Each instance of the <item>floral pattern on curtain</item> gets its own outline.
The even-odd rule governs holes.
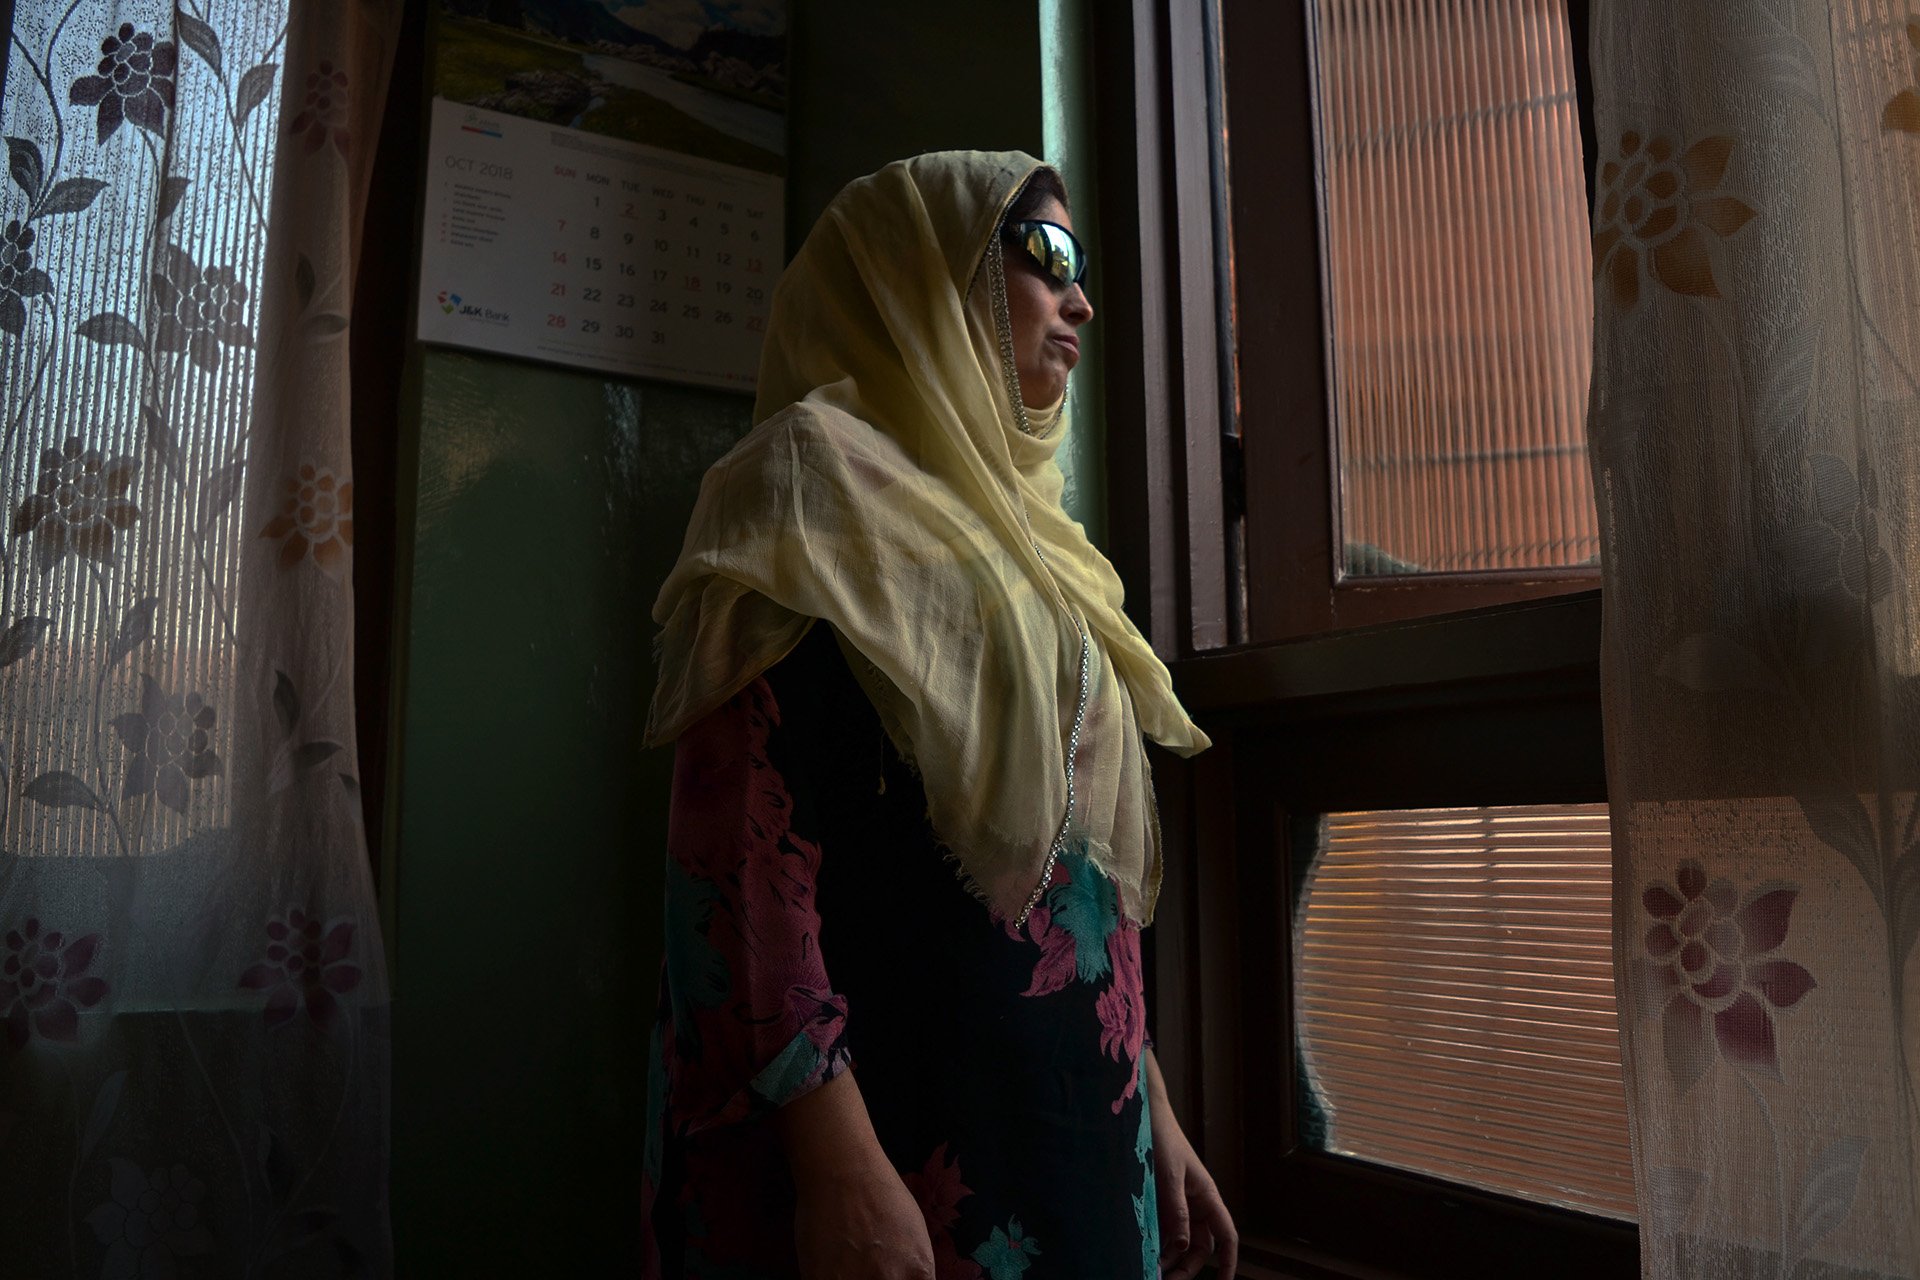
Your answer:
[[[1920,5],[1869,0],[1716,0],[1711,5],[1612,0],[1593,9],[1598,158],[1595,207],[1596,337],[1590,448],[1603,527],[1605,708],[1614,835],[1616,948],[1645,1276],[1695,1280],[1814,1280],[1920,1274],[1920,690]]]
[[[352,700],[352,509],[347,332],[361,216],[400,9],[393,0],[17,0],[0,126],[8,155],[0,200],[0,766],[0,1274],[26,1276],[384,1276],[392,1270],[386,1201],[388,987],[360,813]]]

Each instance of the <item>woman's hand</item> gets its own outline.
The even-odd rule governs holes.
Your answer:
[[[1146,1052],[1148,1096],[1153,1141],[1162,1253],[1162,1274],[1169,1280],[1192,1280],[1211,1255],[1218,1255],[1218,1275],[1224,1280],[1237,1274],[1238,1234],[1221,1195],[1174,1115],[1152,1050]]]
[[[875,1163],[796,1187],[796,1249],[803,1280],[933,1280],[935,1273],[931,1241],[920,1208],[898,1175],[882,1157]]]
[[[932,1244],[922,1211],[879,1145],[852,1072],[846,1072],[782,1108],[775,1119],[796,1187],[795,1224],[796,1251],[803,1280],[934,1280]]]

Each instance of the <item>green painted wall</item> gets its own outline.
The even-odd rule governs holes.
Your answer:
[[[394,1072],[394,1217],[400,1276],[614,1274],[631,1267],[644,1101],[644,1057],[660,957],[659,896],[670,752],[639,749],[651,681],[649,605],[675,555],[700,474],[745,429],[748,405],[738,396],[593,376],[441,351],[422,351],[413,558],[392,896],[396,994]]]
[[[521,362],[421,349],[413,353],[414,412],[405,449],[411,528],[403,519],[386,903],[395,982],[393,1211],[399,1276],[629,1274],[635,1259],[645,1054],[660,956],[659,904],[670,752],[641,752],[638,742],[652,688],[650,602],[676,554],[701,473],[749,424],[746,397],[588,375]],[[1072,34],[1074,0],[986,0],[962,7],[800,0],[793,28],[789,225],[802,233],[840,184],[905,153],[955,145],[1091,152]],[[1072,450],[1077,515],[1097,518],[1098,440]],[[1065,167],[1082,209],[1092,208],[1089,176],[1069,159]]]
[[[1091,266],[1084,286],[1096,310],[1096,319],[1082,331],[1082,360],[1069,382],[1068,418],[1071,432],[1058,457],[1066,480],[1062,506],[1086,527],[1095,544],[1104,546],[1106,519],[1104,356],[1099,310],[1102,300],[1101,239],[1096,218],[1099,194],[1094,162],[1096,115],[1091,83],[1090,9],[1095,0],[1039,0],[1044,151],[1040,154],[1060,169],[1076,211],[1075,231],[1089,252]]]

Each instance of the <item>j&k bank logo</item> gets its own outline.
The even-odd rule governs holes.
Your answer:
[[[436,296],[437,304],[444,314],[494,325],[504,325],[510,320],[509,313],[467,302],[458,294],[449,290],[442,290]]]

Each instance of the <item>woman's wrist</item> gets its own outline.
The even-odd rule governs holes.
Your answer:
[[[804,1185],[870,1176],[877,1167],[893,1172],[879,1143],[854,1076],[849,1069],[782,1107],[774,1114],[774,1124],[796,1183]]]
[[[1146,1048],[1143,1057],[1143,1088],[1156,1139],[1170,1126],[1174,1130],[1179,1130],[1179,1124],[1171,1105],[1157,1061],[1151,1048]]]

